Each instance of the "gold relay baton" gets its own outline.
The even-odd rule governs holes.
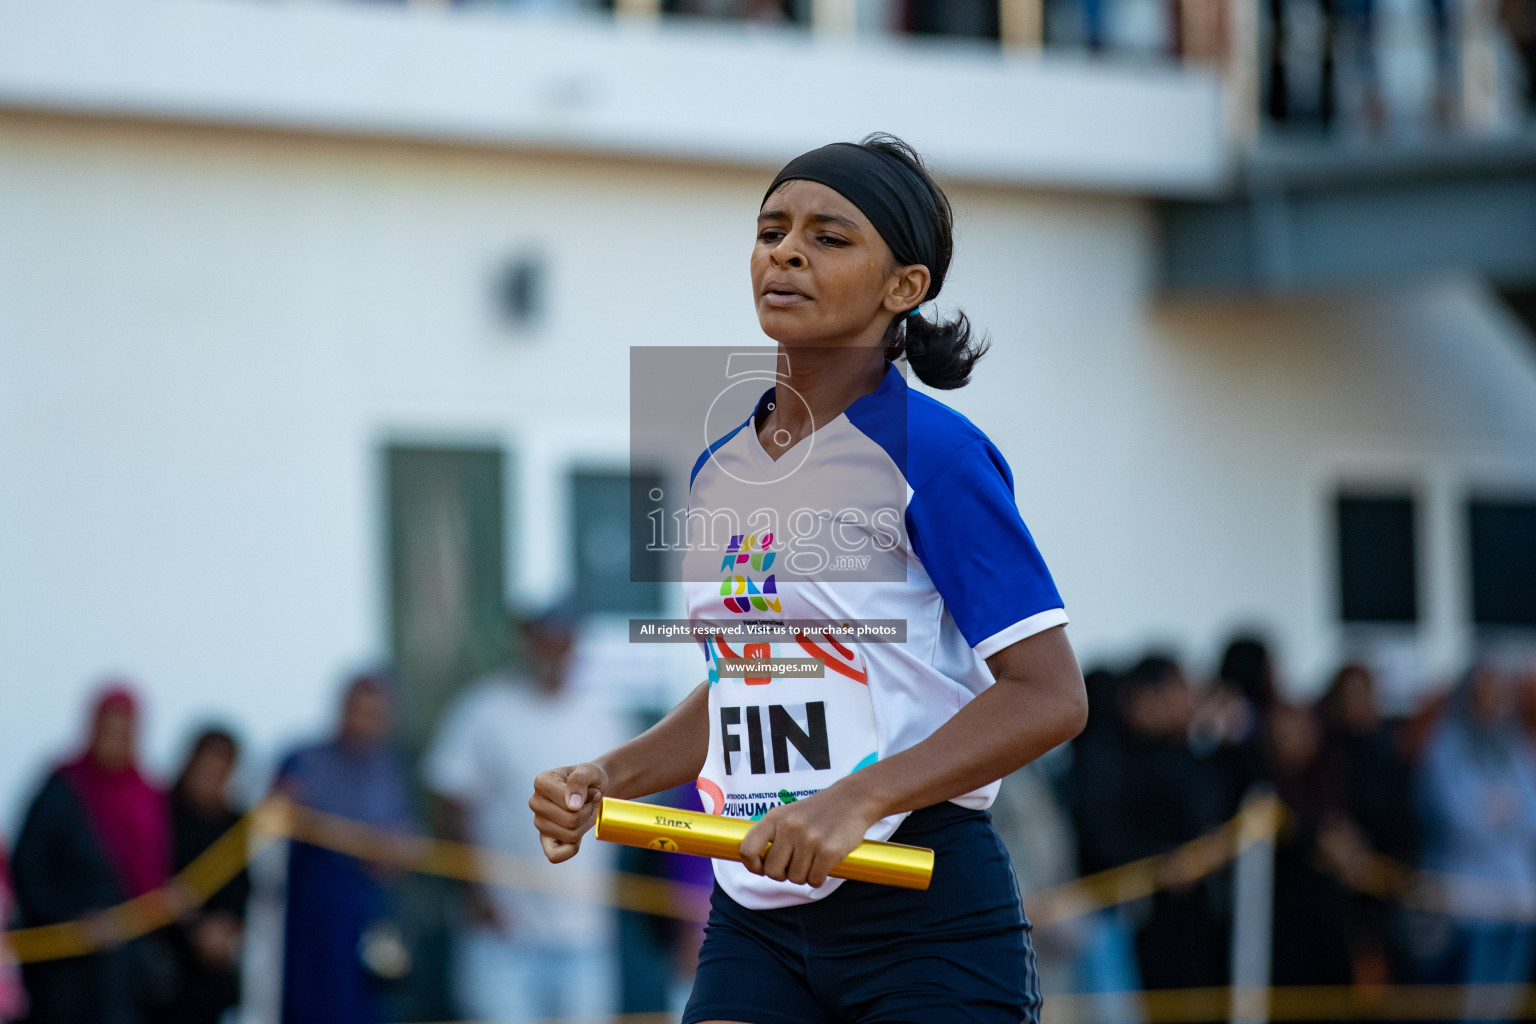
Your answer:
[[[740,845],[755,822],[742,819],[681,810],[661,806],[605,797],[600,801],[595,832],[599,840],[650,849],[739,861]],[[866,840],[828,873],[834,877],[921,890],[928,889],[934,865],[934,850],[902,844]]]

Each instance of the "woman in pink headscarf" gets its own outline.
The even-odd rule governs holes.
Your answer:
[[[170,876],[170,840],[166,795],[142,776],[138,768],[138,699],[123,685],[111,685],[97,696],[82,752],[52,773],[31,805],[16,844],[12,868],[22,923],[29,926],[83,919],[96,923],[104,948],[91,955],[30,965],[24,970],[34,1024],[141,1024],[155,1019],[159,1005],[175,982],[166,972],[171,963],[156,939],[115,940],[100,923],[103,910],[164,885]]]
[[[22,1019],[27,1013],[27,999],[16,964],[13,951],[3,932],[0,932],[0,1021],[12,1021]],[[10,923],[13,902],[10,885],[8,863],[0,851],[0,929]]]

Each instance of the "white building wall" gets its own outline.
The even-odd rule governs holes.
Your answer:
[[[562,475],[572,462],[625,461],[629,345],[759,343],[745,269],[764,172],[27,114],[0,114],[0,827],[11,828],[39,768],[78,736],[83,697],[106,672],[128,673],[150,696],[152,763],[169,769],[187,729],[207,715],[235,721],[264,754],[324,723],[342,670],[386,652],[381,446],[391,439],[497,440],[516,455],[516,586],[548,593],[563,573]],[[1277,302],[1169,303],[1154,297],[1154,220],[1144,200],[968,184],[954,188],[961,238],[947,301],[963,306],[996,340],[975,384],[950,399],[997,439],[1016,471],[1019,501],[1070,602],[1073,639],[1085,658],[1129,656],[1145,643],[1167,640],[1203,661],[1231,626],[1255,622],[1273,631],[1295,684],[1310,687],[1346,643],[1332,617],[1328,504],[1336,481],[1383,478],[1420,487],[1432,522],[1421,669],[1445,671],[1467,652],[1453,513],[1468,484],[1498,481],[1536,489],[1536,358],[1477,284],[1453,279],[1387,293]],[[503,259],[533,247],[552,270],[548,323],[530,336],[512,336],[494,320],[489,280]]]
[[[1381,638],[1346,633],[1336,620],[1332,501],[1339,485],[1406,486],[1421,499],[1423,625],[1416,637],[1386,636],[1386,652],[1418,679],[1453,672],[1472,651],[1461,505],[1472,488],[1536,493],[1536,353],[1498,301],[1477,281],[1451,278],[1373,292],[1270,300],[1169,300],[1156,295],[1152,211],[1136,201],[957,189],[965,237],[950,296],[991,329],[997,344],[976,381],[952,401],[999,436],[1016,469],[1019,502],[1059,577],[1074,618],[1073,640],[1086,655],[1130,656],[1152,641],[1207,662],[1231,630],[1254,624],[1274,634],[1294,690],[1312,691],[1341,656],[1376,653]]]

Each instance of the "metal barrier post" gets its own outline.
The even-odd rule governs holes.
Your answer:
[[[811,16],[812,30],[816,35],[826,37],[850,37],[856,34],[858,25],[858,0],[811,0]]]
[[[1262,57],[1260,45],[1261,35],[1261,14],[1259,0],[1226,0],[1225,13],[1227,40],[1223,71],[1226,112],[1225,118],[1228,142],[1235,147],[1243,150],[1255,141],[1261,129],[1261,97]]]
[[[264,1024],[282,1019],[282,975],[284,959],[286,901],[285,896],[291,812],[286,802],[269,800],[256,808],[248,842],[248,868],[252,889],[247,911],[245,938],[241,953],[242,1003],[234,1019],[240,1024]]]
[[[1044,26],[1044,0],[999,0],[999,19],[1001,40],[1005,48],[1015,51],[1038,51],[1043,44]]]
[[[654,21],[660,17],[662,5],[660,0],[615,0],[614,9],[619,15],[645,21]]]
[[[1275,838],[1278,830],[1279,808],[1273,792],[1266,786],[1256,786],[1244,799],[1237,839],[1237,853],[1234,872],[1233,922],[1231,944],[1231,997],[1229,1015],[1232,1024],[1267,1024],[1269,1017],[1268,990],[1271,978],[1271,959]]]

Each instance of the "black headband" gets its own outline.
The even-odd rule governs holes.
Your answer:
[[[930,211],[933,203],[932,186],[902,160],[859,144],[839,142],[827,145],[796,157],[779,172],[764,195],[764,203],[780,185],[789,180],[809,180],[828,186],[854,204],[868,219],[887,244],[897,262],[904,266],[918,264],[928,267],[933,279],[928,293],[936,293],[943,270],[939,265],[939,241]]]

